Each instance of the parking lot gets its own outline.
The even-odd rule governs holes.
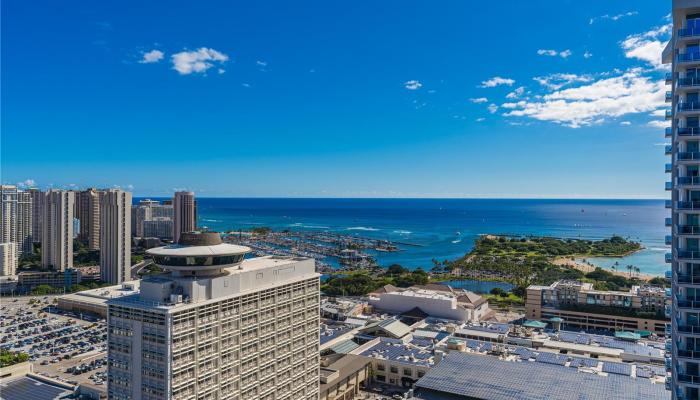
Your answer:
[[[28,354],[35,373],[73,384],[85,382],[103,386],[106,379],[106,325],[104,320],[90,315],[80,315],[62,312],[53,305],[54,296],[34,296],[32,297],[10,298],[0,298],[0,347],[12,351],[20,351]]]

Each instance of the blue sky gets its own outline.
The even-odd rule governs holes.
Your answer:
[[[2,4],[2,143],[2,181],[50,187],[121,186],[144,196],[167,195],[179,187],[194,190],[201,196],[410,197],[664,197],[663,147],[663,72],[659,53],[670,33],[667,16],[671,1],[533,1],[491,2],[453,1],[279,2],[249,2],[15,1]]]

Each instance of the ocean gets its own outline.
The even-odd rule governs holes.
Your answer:
[[[391,253],[373,253],[381,266],[397,263],[409,268],[432,268],[432,259],[445,260],[459,258],[471,250],[475,238],[482,234],[543,235],[564,238],[603,239],[615,234],[640,242],[645,246],[644,250],[622,259],[587,259],[595,264],[609,269],[617,260],[621,265],[634,264],[644,273],[662,275],[668,267],[664,261],[664,253],[670,249],[663,243],[668,231],[664,226],[664,219],[668,213],[662,200],[551,200],[529,199],[310,199],[288,198],[198,198],[198,224],[217,231],[226,231],[265,226],[276,229],[327,231],[394,241],[399,243],[400,251]]]

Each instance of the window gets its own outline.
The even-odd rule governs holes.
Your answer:
[[[412,376],[412,370],[409,368],[404,368],[403,371],[403,375],[408,376]]]
[[[385,382],[386,380],[385,376],[383,375],[376,375],[376,380],[380,382]]]
[[[378,364],[377,366],[377,370],[380,371],[385,371],[385,365],[383,364]]]
[[[391,366],[390,368],[390,372],[393,373],[398,373],[398,367],[395,366]]]

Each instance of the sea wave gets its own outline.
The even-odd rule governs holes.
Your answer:
[[[357,226],[359,227],[349,227],[345,229],[347,230],[351,230],[368,231],[379,231],[379,229],[371,227]]]
[[[451,242],[451,243],[456,244],[461,242],[463,240],[459,239],[457,239],[452,241]]]
[[[663,252],[667,252],[671,249],[670,247],[666,248],[662,247],[651,247],[647,249],[651,251]]]
[[[402,230],[394,230],[393,233],[401,234],[404,235],[404,234],[407,235],[413,233],[412,231]]]
[[[291,227],[298,227],[314,229],[329,229],[331,228],[327,226],[317,225],[309,225],[301,223],[296,223],[288,225]]]
[[[201,219],[201,221],[208,222],[223,222],[222,220],[208,219]]]

